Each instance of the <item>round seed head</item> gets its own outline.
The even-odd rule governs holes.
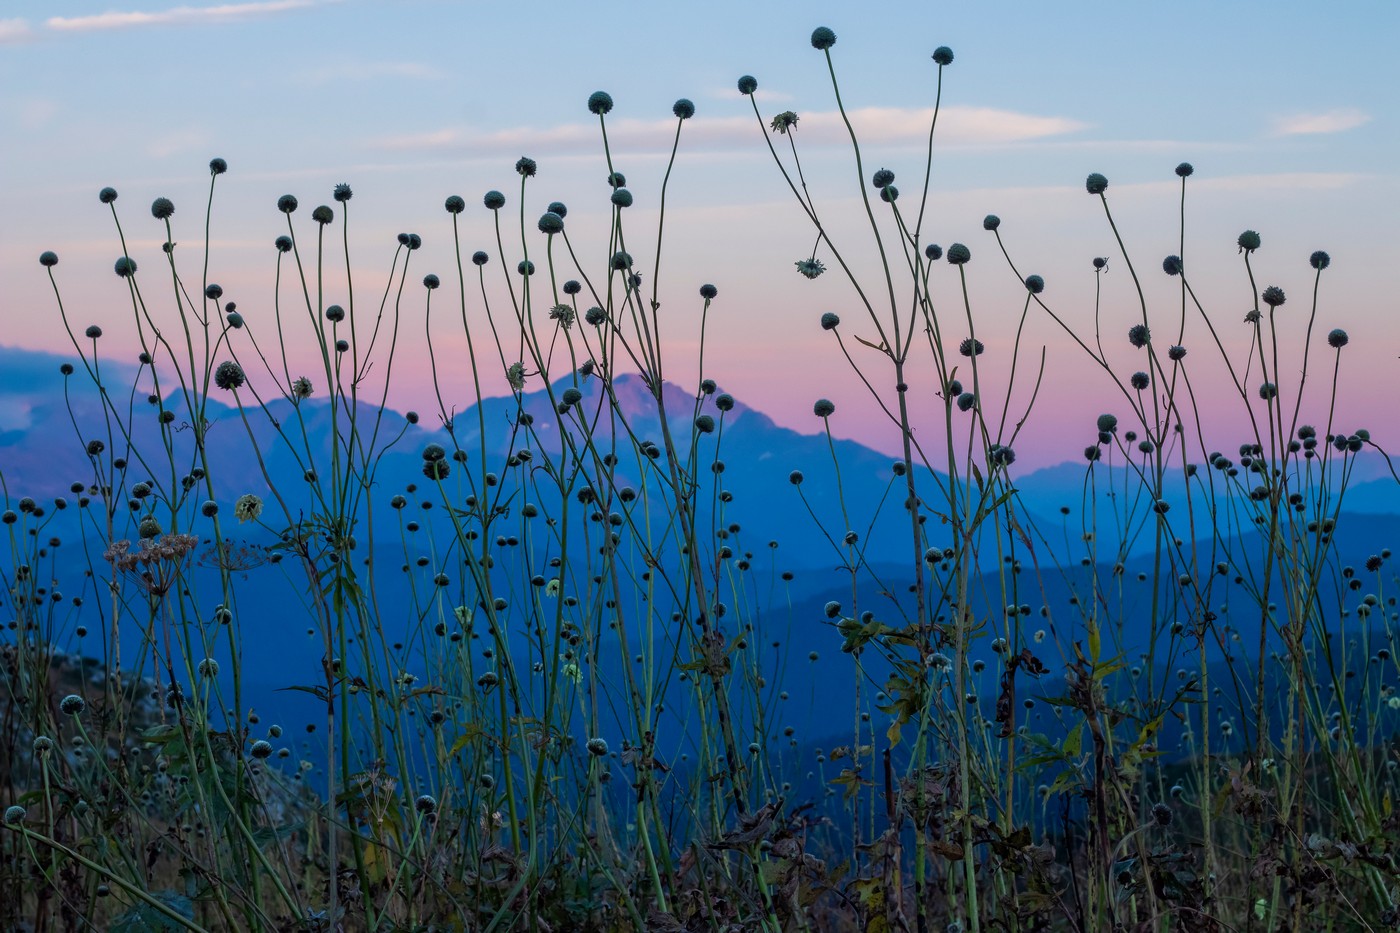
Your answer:
[[[83,697],[75,694],[71,694],[64,697],[60,702],[60,710],[64,715],[75,716],[81,715],[84,711],[86,707],[86,703]]]
[[[1335,349],[1339,349],[1347,345],[1349,338],[1345,330],[1338,328],[1330,331],[1327,336],[1328,345]]]
[[[695,115],[695,105],[690,99],[680,98],[673,105],[673,114],[681,120],[689,119]]]
[[[954,243],[949,248],[947,252],[947,259],[950,264],[959,265],[963,265],[970,261],[971,256],[970,250],[966,245],[959,243]]]
[[[1091,173],[1086,177],[1085,186],[1088,193],[1092,195],[1100,195],[1105,191],[1108,185],[1108,181],[1106,177],[1099,173]]]
[[[485,251],[477,250],[472,255],[471,260],[475,266],[484,266],[489,260],[489,256]]]
[[[137,269],[137,265],[135,261],[128,256],[122,256],[115,261],[114,270],[117,275],[124,278],[134,275]]]
[[[290,194],[285,194],[277,199],[277,209],[286,214],[291,214],[298,208],[298,201],[296,197]]]
[[[103,187],[99,193],[99,199],[102,204],[111,204],[117,199],[118,195],[117,191],[113,188],[109,187]]]
[[[814,403],[813,410],[815,415],[822,418],[826,418],[832,415],[835,411],[835,407],[834,403],[827,399],[823,398]]]
[[[1319,250],[1312,253],[1309,260],[1311,267],[1319,271],[1327,268],[1330,264],[1330,255],[1324,251]]]
[[[1182,261],[1180,257],[1176,255],[1170,255],[1163,260],[1162,267],[1164,272],[1170,276],[1176,276],[1182,273]]]
[[[741,94],[747,95],[751,95],[757,90],[757,79],[750,75],[744,75],[738,79],[737,86]]]
[[[564,228],[563,218],[558,214],[551,211],[542,214],[538,221],[537,225],[539,230],[547,235],[553,235],[562,232]]]
[[[151,206],[151,212],[152,216],[159,220],[165,220],[174,214],[174,207],[173,203],[169,198],[163,197],[158,197],[153,202]]]
[[[717,287],[712,284],[706,283],[701,286],[699,290],[700,296],[707,301],[712,300],[717,297]]]
[[[215,372],[215,384],[220,388],[226,390],[234,390],[243,386],[246,380],[244,373],[240,365],[232,361],[225,361],[218,366]]]
[[[321,205],[312,210],[312,219],[317,223],[323,226],[330,224],[334,219],[334,211],[327,205]]]
[[[619,187],[614,190],[610,197],[611,203],[620,208],[624,208],[632,206],[633,202],[633,195],[628,189]]]
[[[532,159],[528,157],[521,157],[515,164],[515,171],[523,177],[533,177],[537,172],[537,163]]]
[[[614,103],[611,95],[606,92],[600,90],[593,93],[588,98],[587,105],[589,112],[598,115],[604,115],[612,110]]]
[[[984,217],[983,224],[984,230],[991,231],[997,231],[1001,222],[1000,218],[994,214],[989,214]]]
[[[42,266],[51,268],[58,263],[58,255],[53,251],[43,251],[39,257],[39,261]]]
[[[1260,248],[1261,244],[1261,238],[1259,233],[1253,230],[1246,230],[1237,237],[1237,244],[1240,250],[1246,252],[1251,252]]]
[[[1032,274],[1025,279],[1026,288],[1033,294],[1039,294],[1043,292],[1045,285],[1043,278],[1040,275]]]
[[[1194,168],[1190,162],[1181,162],[1175,169],[1175,174],[1183,179],[1192,175],[1194,171]]]
[[[344,203],[349,201],[353,196],[353,192],[350,185],[346,183],[337,183],[333,189],[333,199],[339,203]]]
[[[840,318],[835,312],[827,312],[822,314],[820,321],[821,327],[825,330],[833,330],[840,325]]]
[[[950,65],[954,59],[954,53],[948,46],[939,46],[932,54],[932,59],[941,67]]]
[[[811,35],[811,44],[814,49],[825,51],[832,47],[836,42],[836,34],[829,28],[824,26],[816,28]]]
[[[423,280],[423,284],[428,290],[433,290],[439,287],[440,283],[439,277],[435,274],[426,274]]]
[[[1284,291],[1280,288],[1276,286],[1269,286],[1264,289],[1261,295],[1263,301],[1273,309],[1284,304],[1286,299]]]
[[[924,251],[926,258],[933,262],[943,257],[943,250],[940,245],[931,243],[926,246]]]

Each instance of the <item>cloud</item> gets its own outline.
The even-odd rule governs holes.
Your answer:
[[[1372,116],[1357,108],[1342,108],[1320,113],[1298,114],[1277,119],[1274,125],[1274,134],[1281,136],[1296,135],[1329,134],[1347,131],[1370,122]]]
[[[426,80],[439,80],[448,76],[443,70],[418,62],[404,61],[400,62],[378,62],[334,64],[298,71],[294,79],[313,85],[382,78],[402,78]]]
[[[535,152],[565,153],[596,150],[599,130],[594,123],[571,123],[548,128],[519,127],[481,134],[465,129],[446,128],[424,133],[386,137],[370,141],[371,147],[392,150],[436,150],[463,153],[513,153],[525,147]],[[978,145],[1018,143],[1071,133],[1084,129],[1087,125],[1067,118],[1040,116],[990,108],[944,107],[939,114],[939,139],[941,145]],[[863,144],[893,147],[926,145],[932,108],[870,108],[849,110],[850,120]],[[745,117],[696,118],[681,135],[688,146],[713,149],[752,144],[758,130],[753,119]],[[620,119],[608,122],[609,144],[636,150],[669,150],[675,133],[675,120]],[[839,111],[800,114],[796,132],[799,147],[847,146],[848,136]]]
[[[25,42],[33,37],[33,32],[26,20],[22,19],[0,19],[0,44],[7,44]]]
[[[97,31],[141,26],[222,21],[286,12],[340,1],[336,0],[267,0],[260,2],[223,4],[205,7],[182,6],[160,11],[111,11],[93,15],[73,17],[52,17],[44,22],[48,28],[60,31]]]

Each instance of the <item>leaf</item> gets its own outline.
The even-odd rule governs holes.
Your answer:
[[[901,738],[901,730],[902,724],[900,719],[896,718],[891,723],[887,730],[886,735],[890,746],[894,747],[899,745]]]
[[[1083,729],[1084,724],[1080,722],[1070,731],[1061,747],[1064,757],[1068,759],[1077,758],[1080,753],[1082,745]]]

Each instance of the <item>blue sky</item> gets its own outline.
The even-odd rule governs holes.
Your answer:
[[[699,283],[719,285],[703,374],[784,423],[813,431],[809,404],[820,395],[839,401],[834,430],[888,449],[894,441],[818,321],[828,309],[854,320],[851,288],[831,273],[811,283],[794,273],[813,238],[776,172],[736,77],[755,74],[763,117],[791,108],[800,115],[798,142],[820,203],[851,230],[851,253],[861,261],[854,169],[841,139],[823,59],[807,42],[814,25],[832,26],[843,101],[856,112],[867,169],[888,165],[912,194],[933,95],[933,47],[952,46],[957,60],[947,69],[926,239],[969,244],[973,307],[994,368],[1007,354],[1022,295],[980,219],[995,212],[1020,267],[1047,278],[1046,299],[1081,326],[1092,322],[1092,256],[1117,254],[1100,208],[1081,188],[1088,171],[1107,174],[1114,213],[1164,322],[1179,313],[1179,290],[1157,270],[1177,245],[1177,162],[1195,164],[1188,204],[1188,269],[1218,320],[1236,326],[1251,297],[1233,239],[1245,227],[1260,230],[1259,283],[1285,287],[1294,330],[1306,318],[1312,249],[1332,253],[1318,312],[1319,334],[1339,325],[1354,335],[1342,383],[1358,419],[1383,439],[1381,399],[1395,397],[1400,336],[1391,267],[1398,248],[1400,68],[1392,52],[1400,11],[1394,4],[888,3],[872,14],[847,3],[531,4],[293,0],[173,6],[154,0],[97,3],[7,2],[0,14],[0,292],[7,344],[60,351],[67,347],[37,254],[56,249],[65,298],[77,320],[102,324],[117,351],[131,314],[110,265],[121,250],[97,189],[111,184],[142,271],[157,268],[164,234],[146,210],[154,196],[170,196],[187,273],[201,245],[209,157],[229,160],[215,203],[211,275],[252,319],[270,307],[278,194],[295,193],[306,207],[327,202],[335,182],[351,183],[356,274],[375,292],[400,229],[420,232],[426,244],[415,268],[448,276],[453,266],[444,196],[462,194],[466,249],[491,246],[490,215],[477,205],[490,187],[518,196],[514,159],[527,154],[541,163],[527,197],[530,217],[556,198],[570,204],[570,236],[601,241],[608,217],[601,144],[585,99],[602,88],[617,100],[609,121],[615,158],[637,197],[632,228],[651,231],[676,97],[695,100],[669,198],[662,294],[673,348],[671,375],[694,383]],[[1086,421],[1106,391],[1045,317],[1032,316],[1023,346],[1047,349],[1046,388],[1019,447],[1030,464],[1070,459],[1091,437]],[[1116,262],[1105,280],[1105,338],[1125,372],[1139,366],[1121,335],[1136,313],[1131,281]],[[398,407],[427,407],[421,366],[407,368],[392,393]],[[1186,342],[1206,367],[1208,334],[1193,326]],[[936,274],[955,312],[955,272],[943,266]],[[445,331],[434,340],[449,356],[461,347],[460,336]],[[454,378],[448,393],[465,398],[466,378]]]

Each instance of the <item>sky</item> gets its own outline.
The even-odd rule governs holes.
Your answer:
[[[1119,380],[1145,365],[1125,333],[1141,317],[1135,285],[1099,202],[1084,192],[1084,176],[1099,171],[1158,333],[1175,339],[1182,313],[1179,281],[1161,273],[1162,257],[1179,251],[1181,186],[1172,168],[1189,160],[1185,256],[1191,282],[1236,360],[1247,352],[1253,290],[1234,241],[1245,228],[1260,231],[1255,288],[1278,284],[1290,297],[1279,313],[1281,392],[1296,394],[1314,278],[1307,256],[1323,248],[1333,259],[1319,286],[1304,416],[1326,421],[1333,359],[1322,338],[1334,326],[1350,333],[1339,380],[1341,428],[1367,427],[1385,444],[1400,378],[1400,332],[1393,272],[1400,204],[1400,67],[1393,53],[1400,6],[1384,2],[1337,4],[893,3],[867,13],[848,3],[581,4],[339,0],[169,4],[168,0],[8,2],[0,9],[0,344],[71,354],[39,253],[54,249],[64,302],[76,327],[103,326],[103,353],[135,357],[132,315],[123,284],[110,270],[122,247],[97,190],[109,184],[159,318],[175,306],[157,278],[165,229],[149,215],[151,199],[169,196],[183,275],[199,281],[211,157],[229,162],[215,189],[209,276],[265,336],[272,314],[280,194],[299,197],[298,237],[311,240],[309,209],[349,183],[352,262],[361,303],[377,301],[401,230],[424,238],[412,269],[456,281],[448,194],[464,197],[463,249],[495,248],[486,190],[507,192],[506,219],[519,224],[519,156],[539,161],[524,198],[532,256],[544,247],[532,221],[553,200],[569,204],[568,231],[595,272],[606,255],[607,168],[589,94],[606,89],[616,101],[608,120],[612,156],[637,199],[625,218],[649,275],[676,98],[694,100],[668,191],[659,289],[670,379],[691,387],[703,376],[784,425],[815,432],[814,399],[834,399],[833,433],[893,451],[899,439],[818,319],[834,310],[847,337],[874,338],[852,287],[835,269],[810,282],[793,265],[810,254],[814,234],[769,155],[764,131],[735,80],[753,74],[763,121],[786,109],[800,115],[794,138],[816,203],[866,289],[883,283],[824,57],[808,41],[814,26],[832,27],[841,97],[861,137],[865,182],[877,166],[895,171],[906,211],[917,203],[937,76],[932,49],[949,46],[923,241],[969,245],[968,302],[983,356],[984,403],[1014,427],[1035,399],[1015,446],[1024,466],[1077,458],[1100,410],[1124,411],[1123,395],[1040,308],[1027,314],[1010,391],[1011,359],[1025,294],[981,220],[994,212],[1018,270],[1044,276],[1046,303],[1083,335],[1094,331],[1094,256],[1110,258],[1099,309],[1104,344]],[[401,355],[388,389],[395,408],[432,410],[425,332],[431,330],[444,396],[460,409],[471,401],[464,340],[451,308],[425,323],[421,288],[405,297]],[[1235,447],[1244,418],[1200,314],[1190,309],[1183,338],[1206,425],[1222,450]],[[911,361],[910,391],[921,437],[938,438],[940,405],[927,349]],[[957,270],[943,263],[932,272],[936,308],[950,340],[970,332]],[[847,339],[856,362],[888,397],[893,380],[878,353]],[[309,329],[288,330],[289,356],[313,367]],[[702,353],[699,339],[700,283],[717,285]],[[326,302],[343,300],[343,263],[333,258]],[[498,365],[482,375],[488,393],[505,390]],[[512,268],[521,248],[518,228],[506,245]]]

